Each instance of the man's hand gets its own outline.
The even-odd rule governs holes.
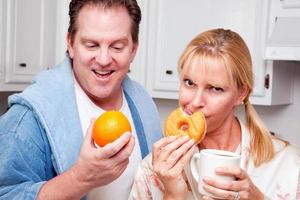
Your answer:
[[[74,177],[80,183],[88,185],[92,188],[105,185],[113,181],[119,177],[123,173],[127,166],[129,162],[129,157],[133,150],[135,141],[133,137],[130,132],[126,132],[119,138],[112,143],[110,143],[101,148],[97,148],[92,138],[92,129],[94,122],[93,120],[86,135],[80,152],[79,159],[71,170]]]
[[[108,144],[102,148],[96,147],[92,138],[92,128],[95,120],[93,120],[85,137],[83,142],[78,160],[70,169],[48,181],[43,185],[38,194],[37,199],[48,200],[62,200],[79,199],[88,193],[91,189],[108,184],[118,178],[125,170],[129,162],[129,157],[134,149],[135,140],[131,133],[125,133],[119,138],[112,143]]]

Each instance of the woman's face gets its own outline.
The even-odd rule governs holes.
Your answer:
[[[207,67],[203,66],[201,59],[197,58],[188,65],[184,66],[180,74],[180,85],[179,104],[182,106],[186,113],[190,114],[199,110],[203,112],[206,118],[207,124],[207,133],[216,131],[222,129],[228,123],[229,123],[234,116],[234,107],[241,103],[245,95],[242,90],[238,90],[235,84],[230,81],[227,70],[226,69],[224,63],[219,60],[212,60]]]

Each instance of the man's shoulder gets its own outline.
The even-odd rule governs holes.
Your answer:
[[[40,130],[37,120],[32,110],[28,107],[24,105],[18,104],[13,104],[7,112],[2,115],[0,119],[0,135],[13,134],[11,135],[17,136],[18,134],[22,134],[22,137],[26,137],[26,133],[27,133],[31,135]]]
[[[149,93],[146,90],[144,86],[143,86],[138,82],[128,77],[130,76],[126,76],[123,82],[122,86],[126,93],[130,96],[137,96],[139,98],[151,98]]]

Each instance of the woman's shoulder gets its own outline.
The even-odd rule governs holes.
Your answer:
[[[289,142],[276,137],[275,137],[271,140],[273,140],[273,143],[276,155],[283,154],[284,154],[295,157],[298,161],[300,164],[300,148],[297,146],[290,143]]]

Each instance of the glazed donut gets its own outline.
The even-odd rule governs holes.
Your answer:
[[[176,136],[180,137],[181,136],[188,135],[190,138],[195,140],[195,144],[199,144],[202,139],[204,138],[206,130],[206,123],[204,114],[200,111],[195,112],[191,115],[186,114],[182,109],[183,108],[179,107],[172,112],[171,113],[167,118],[165,122],[165,126],[164,128],[165,132],[165,136]]]

